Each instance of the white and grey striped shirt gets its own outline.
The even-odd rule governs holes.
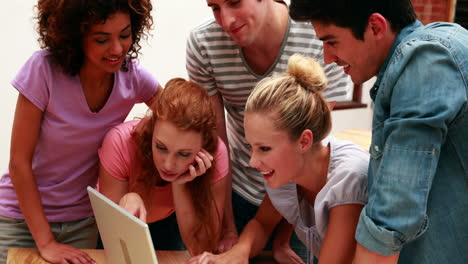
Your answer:
[[[200,84],[206,88],[210,95],[221,93],[226,111],[227,130],[232,164],[233,190],[244,198],[258,206],[263,199],[265,192],[262,175],[255,169],[249,166],[250,154],[245,138],[243,122],[245,104],[249,95],[259,81],[266,77],[286,71],[289,57],[296,53],[312,57],[322,65],[329,81],[329,85],[323,93],[327,100],[334,101],[349,100],[352,89],[352,84],[349,78],[337,64],[325,65],[323,58],[323,48],[322,43],[317,37],[310,23],[298,23],[289,19],[288,28],[281,49],[276,59],[264,75],[258,75],[251,69],[243,56],[241,48],[235,42],[212,18],[191,31],[187,44],[186,66],[190,79]]]

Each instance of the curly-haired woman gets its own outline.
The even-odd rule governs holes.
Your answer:
[[[153,22],[150,13],[152,6],[149,0],[39,0],[37,5],[39,41],[43,49],[34,53],[11,82],[19,92],[13,126],[9,168],[0,181],[0,263],[5,263],[7,249],[11,247],[37,247],[42,257],[51,263],[93,263],[92,258],[76,248],[95,248],[97,239],[97,230],[85,186],[96,184],[98,176],[98,149],[106,132],[112,127],[123,122],[135,103],[146,102],[149,106],[159,90],[159,84],[150,74],[135,62],[140,50],[139,40],[145,37]]]
[[[99,188],[101,192],[133,214],[149,224],[156,249],[172,249],[171,244],[178,246],[180,240],[179,233],[187,249],[195,255],[205,251],[212,251],[218,246],[223,211],[229,161],[226,146],[216,135],[216,116],[211,104],[210,98],[206,90],[198,84],[177,77],[168,82],[149,115],[140,120],[129,121],[119,125],[108,132],[99,151],[100,163]]]

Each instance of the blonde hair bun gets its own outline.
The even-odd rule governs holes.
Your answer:
[[[305,88],[313,92],[319,92],[323,90],[327,85],[328,81],[322,68],[320,64],[312,58],[303,56],[298,54],[294,54],[289,58],[288,63],[288,73],[295,78],[298,83],[299,83]]]

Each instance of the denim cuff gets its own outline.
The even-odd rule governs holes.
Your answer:
[[[377,226],[365,213],[365,208],[361,213],[355,236],[356,240],[363,246],[372,251],[385,256],[390,256],[399,253],[402,248],[403,244],[397,237],[396,232],[390,231],[381,227]]]

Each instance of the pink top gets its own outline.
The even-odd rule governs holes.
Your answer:
[[[131,137],[131,133],[140,120],[133,120],[119,125],[111,129],[104,139],[103,144],[99,151],[100,162],[110,175],[122,181],[130,182],[136,179],[141,167],[141,163],[138,157],[137,150],[137,146]],[[169,216],[174,212],[174,208],[171,183],[161,187],[157,186],[153,187],[150,194],[151,204],[151,208],[147,208],[148,213],[147,220],[148,224],[165,218]],[[213,183],[218,181],[227,175],[229,166],[228,155],[226,147],[223,141],[218,138],[218,147],[214,159],[216,163],[216,172],[214,176]]]
[[[51,62],[48,51],[42,50],[34,53],[24,65],[12,82],[13,86],[39,109],[44,113],[32,162],[32,170],[37,183],[45,213],[49,222],[58,222],[78,220],[93,215],[86,189],[87,186],[95,186],[98,178],[98,158],[97,151],[109,129],[123,122],[130,111],[135,104],[148,101],[156,91],[158,83],[151,74],[135,63],[130,63],[128,71],[119,71],[114,74],[114,85],[111,93],[104,107],[98,112],[92,112],[89,108],[84,95],[79,76],[73,76],[66,74],[56,65]],[[0,215],[11,218],[20,219],[24,218],[18,204],[16,193],[11,182],[9,171],[0,179]]]

